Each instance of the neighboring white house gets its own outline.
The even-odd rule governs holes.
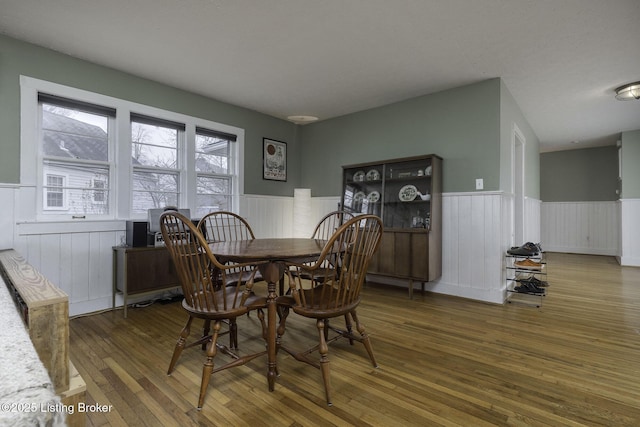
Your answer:
[[[109,173],[108,168],[102,168],[83,163],[79,159],[92,162],[108,162],[108,142],[107,133],[98,126],[48,111],[42,110],[42,143],[43,155],[47,158],[43,165],[43,211],[49,213],[103,214],[108,212],[108,186]]]

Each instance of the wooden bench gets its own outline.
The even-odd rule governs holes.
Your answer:
[[[69,329],[68,296],[28,263],[19,253],[12,249],[0,250],[0,273],[15,303],[28,331],[29,336],[38,355],[50,377],[56,393],[60,396],[63,405],[72,405],[77,409],[78,403],[85,401],[86,385],[69,359]],[[67,423],[71,426],[84,426],[86,415],[76,410],[67,416]]]

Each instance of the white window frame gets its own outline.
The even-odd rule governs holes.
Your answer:
[[[176,168],[169,168],[156,166],[144,165],[137,166],[133,164],[130,156],[130,160],[132,170],[131,181],[131,190],[130,199],[132,215],[137,215],[133,211],[134,196],[133,183],[133,176],[136,172],[142,174],[151,174],[155,173],[162,174],[173,175],[177,176],[178,185],[176,189],[178,202],[178,206],[182,207],[181,201],[186,200],[185,192],[189,188],[185,182],[187,165],[185,159],[186,159],[185,130],[180,129],[176,129]],[[134,142],[130,135],[129,154],[132,151]],[[159,117],[157,126],[163,126]],[[134,117],[130,117],[130,123],[136,121]],[[157,117],[146,117],[152,121]],[[157,206],[153,208],[160,208],[163,206]],[[152,123],[143,123],[147,125]],[[147,144],[153,146],[156,144]],[[169,124],[168,128],[172,128]]]
[[[54,224],[67,221],[80,222],[84,221],[120,220],[129,219],[146,220],[147,214],[132,214],[132,193],[131,130],[130,117],[132,113],[185,124],[184,141],[179,153],[181,165],[180,172],[180,194],[179,207],[196,210],[195,134],[196,126],[236,135],[233,170],[232,210],[238,213],[240,196],[244,194],[243,166],[244,152],[244,129],[132,102],[22,75],[20,79],[21,99],[21,196],[21,200],[16,219],[20,222],[38,222]],[[39,131],[40,127],[38,97],[39,92],[116,109],[113,155],[114,172],[110,178],[113,182],[109,191],[110,205],[110,214],[90,216],[83,218],[61,215],[47,215],[43,209],[43,163],[40,147]]]
[[[64,190],[64,208],[49,208],[46,203],[46,193],[43,188],[37,190],[43,194],[42,205],[37,207],[39,216],[46,220],[51,221],[74,219],[100,219],[113,217],[114,201],[113,196],[114,190],[113,177],[115,168],[114,163],[115,139],[113,134],[115,127],[115,119],[112,117],[107,117],[107,129],[108,157],[106,161],[97,161],[81,159],[64,158],[60,158],[53,156],[46,156],[42,151],[42,135],[40,134],[43,118],[42,116],[43,112],[40,101],[38,101],[37,149],[38,163],[38,168],[37,172],[42,178],[43,185],[46,185],[46,180],[45,171],[43,165],[44,161],[51,161],[66,165],[93,166],[100,168],[104,168],[107,172],[107,177],[109,184],[106,189],[109,198],[102,205],[107,204],[110,214],[89,214],[85,213],[71,212],[67,215],[60,214],[60,212],[69,210],[69,192]],[[67,173],[65,181],[68,188],[71,178]],[[76,99],[70,99],[73,101],[80,101],[79,103],[88,101]],[[43,102],[54,106],[56,102]],[[78,105],[78,110],[82,111],[81,105]],[[74,109],[70,106],[65,106],[65,108]],[[69,99],[66,95],[61,97]],[[55,175],[48,172],[47,175]],[[84,190],[91,190],[91,188],[87,188]],[[60,217],[55,219],[54,215]],[[57,175],[63,175],[58,172]]]
[[[200,177],[205,178],[220,179],[229,181],[229,194],[225,195],[230,197],[231,203],[233,205],[234,183],[235,172],[238,165],[236,157],[237,154],[234,145],[238,141],[226,140],[229,147],[229,155],[228,159],[227,172],[226,174],[209,172],[202,172],[196,171],[196,180]],[[224,210],[234,210],[232,205]],[[197,154],[194,147],[194,161]],[[196,186],[196,200],[199,194],[197,192],[197,184]],[[196,128],[196,138],[199,133]],[[212,131],[209,129],[205,129],[205,131]],[[204,132],[200,134],[204,136]]]

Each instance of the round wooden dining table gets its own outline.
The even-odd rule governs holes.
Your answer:
[[[301,262],[318,257],[322,251],[327,241],[318,239],[304,238],[263,238],[261,239],[229,241],[209,243],[211,250],[221,262],[253,262],[260,263],[259,268],[263,278],[268,283],[267,310],[267,322],[268,332],[267,340],[268,368],[267,375],[269,391],[273,391],[277,374],[276,347],[277,310],[276,299],[276,285],[283,277],[287,262]]]

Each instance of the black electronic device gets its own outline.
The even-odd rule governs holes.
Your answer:
[[[126,223],[126,242],[127,246],[134,247],[145,247],[149,245],[147,236],[148,224],[146,221],[135,221],[128,220]]]

